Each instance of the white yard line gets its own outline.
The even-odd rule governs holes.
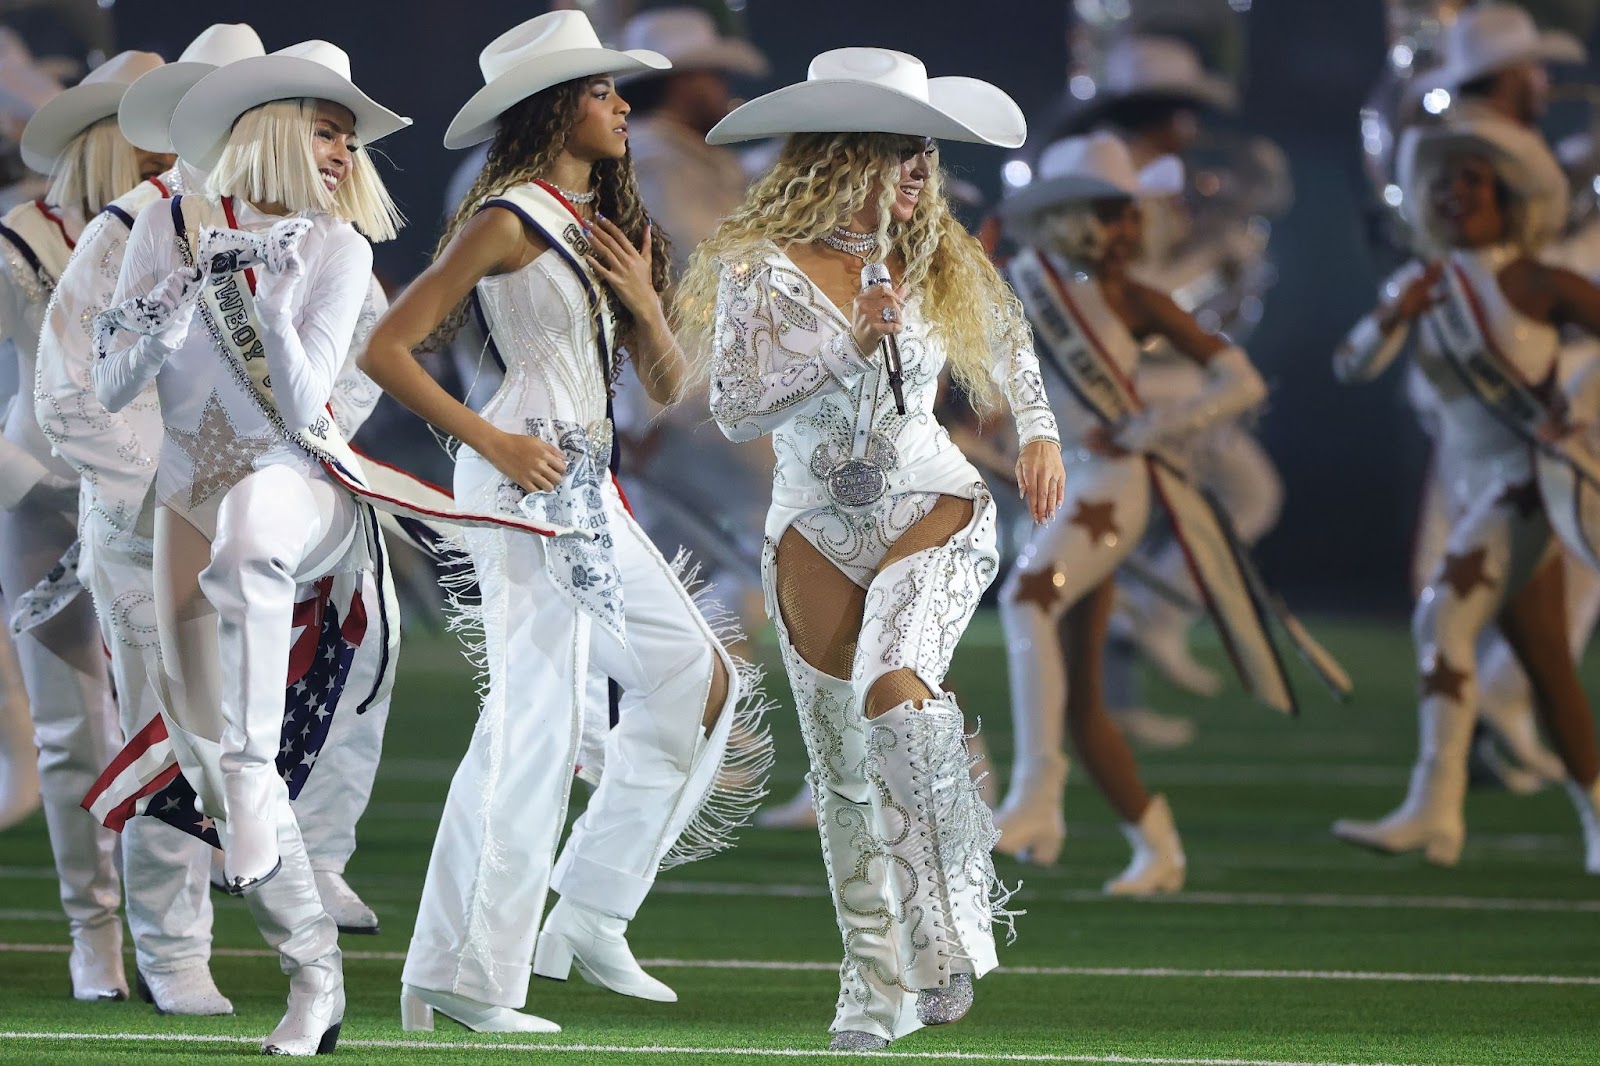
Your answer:
[[[556,1053],[709,1056],[713,1055],[770,1058],[806,1058],[869,1057],[883,1059],[995,1062],[1110,1064],[1114,1066],[1403,1066],[1407,1064],[1371,1062],[1364,1063],[1238,1058],[1144,1056],[1112,1054],[1030,1053],[987,1053],[951,1050],[858,1052],[837,1052],[814,1048],[794,1049],[739,1047],[541,1043],[436,1042],[423,1040],[340,1039],[339,1049],[409,1050],[458,1052],[463,1050],[514,1053],[547,1052]],[[135,1042],[158,1044],[258,1044],[260,1037],[215,1036],[188,1034],[107,1033],[73,1033],[0,1031],[0,1040]]]
[[[1160,967],[1081,967],[1001,966],[997,974],[1040,977],[1104,977],[1248,980],[1431,983],[1600,987],[1600,976],[1577,975],[1430,973],[1343,970],[1195,969]],[[838,962],[765,960],[648,958],[639,960],[645,968],[785,972],[837,972]],[[67,944],[0,943],[0,953],[65,954],[71,949]],[[346,951],[342,957],[355,961],[404,961],[404,952]],[[214,956],[248,958],[277,958],[276,953],[267,949],[213,948]]]

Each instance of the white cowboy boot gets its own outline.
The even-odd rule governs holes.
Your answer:
[[[138,991],[141,998],[154,1006],[157,1014],[201,1016],[230,1015],[234,1013],[233,1005],[217,988],[207,963],[198,960],[168,971],[139,971],[138,976]]]
[[[379,920],[374,912],[350,887],[341,873],[336,871],[318,870],[314,872],[315,884],[323,905],[341,933],[357,935],[377,935],[380,931]]]
[[[1192,744],[1197,732],[1193,720],[1183,716],[1166,714],[1143,707],[1109,708],[1107,713],[1122,732],[1136,743],[1153,750],[1176,750]]]
[[[809,784],[802,785],[792,799],[781,805],[762,810],[755,817],[756,827],[770,829],[816,829],[817,823],[815,804]]]
[[[1525,681],[1508,693],[1505,688],[1512,683],[1495,676],[1485,678],[1480,701],[1480,718],[1521,770],[1521,775],[1507,778],[1509,788],[1521,795],[1527,788],[1522,779],[1531,779],[1534,789],[1566,780],[1566,770],[1559,757],[1545,745],[1540,735],[1535,712],[1529,698]],[[1509,673],[1516,664],[1508,664],[1502,669]]]
[[[123,930],[120,920],[114,918],[109,922],[73,930],[71,951],[68,960],[72,995],[75,1000],[86,1002],[127,1000],[128,994],[122,952]]]
[[[671,988],[648,974],[637,963],[625,938],[626,920],[591,909],[562,897],[551,910],[542,927],[534,957],[533,971],[537,976],[566,981],[574,965],[585,981],[625,995],[658,1002],[677,1002],[677,995]]]
[[[434,1027],[433,1015],[437,1011],[473,1032],[557,1033],[561,1031],[559,1024],[538,1016],[444,992],[403,984],[401,1000],[402,1027],[404,1031],[432,1031]]]
[[[274,877],[282,866],[278,836],[280,820],[289,817],[287,790],[275,767],[268,764],[223,774],[222,787],[228,831],[224,846],[225,888],[230,894],[242,895],[249,889]]]
[[[1428,696],[1420,704],[1421,749],[1410,779],[1407,795],[1400,807],[1376,823],[1341,819],[1332,827],[1335,836],[1350,843],[1391,854],[1420,850],[1429,864],[1449,867],[1457,864],[1465,839],[1464,807],[1467,781],[1467,761],[1475,714],[1470,703]]]
[[[1579,815],[1585,842],[1585,869],[1588,874],[1600,876],[1600,778],[1586,789],[1570,778],[1566,783],[1566,788]]]
[[[1070,763],[1059,747],[1029,748],[1025,741],[1018,744],[1017,758],[1006,800],[995,814],[994,823],[1000,835],[995,851],[1038,865],[1055,865],[1066,839],[1066,826],[1063,812],[1064,790]]]
[[[1119,876],[1105,884],[1104,891],[1110,895],[1150,895],[1178,892],[1183,886],[1186,874],[1186,860],[1166,797],[1158,795],[1151,799],[1137,824],[1125,824],[1120,828],[1134,851],[1129,865]]]

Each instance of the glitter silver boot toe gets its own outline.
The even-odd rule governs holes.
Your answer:
[[[836,1033],[830,1043],[829,1050],[838,1051],[865,1051],[882,1050],[891,1042],[886,1038],[862,1031],[847,1030]]]
[[[963,1018],[970,1009],[974,1000],[974,991],[971,974],[951,974],[947,987],[923,989],[918,992],[917,1009],[918,1018],[924,1025],[931,1026],[953,1023]]]

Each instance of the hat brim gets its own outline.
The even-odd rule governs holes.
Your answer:
[[[219,161],[236,119],[252,108],[279,100],[318,98],[349,108],[355,119],[355,135],[362,144],[369,144],[410,125],[412,121],[378,104],[347,79],[320,63],[296,56],[268,55],[243,59],[218,68],[198,80],[182,98],[173,115],[170,126],[171,141],[178,155],[196,168],[209,172]]]
[[[1057,133],[1060,137],[1084,133],[1102,121],[1107,111],[1120,103],[1133,100],[1167,100],[1217,112],[1230,113],[1238,108],[1238,95],[1232,85],[1222,78],[1206,75],[1198,79],[1147,84],[1125,92],[1102,91],[1068,111]]]
[[[494,137],[499,116],[515,104],[547,88],[580,78],[671,69],[672,63],[660,53],[643,49],[624,51],[585,48],[567,50],[528,59],[510,68],[478,90],[456,114],[445,134],[444,146],[449,149],[464,149]]]
[[[1570,65],[1582,64],[1587,58],[1587,49],[1577,38],[1563,31],[1543,31],[1530,47],[1505,51],[1472,64],[1456,65],[1447,62],[1418,77],[1422,90],[1442,88],[1452,92],[1462,85],[1490,75],[1498,71],[1517,64],[1531,62]]]
[[[1020,147],[1026,139],[1026,121],[1020,109],[1004,91],[982,80],[962,77],[929,78],[927,101],[879,84],[853,79],[818,79],[792,84],[748,102],[727,115],[706,137],[707,143],[718,145],[798,133],[881,133],[919,136],[1012,148]]]
[[[217,69],[217,65],[191,61],[178,61],[156,68],[133,82],[122,99],[117,112],[119,125],[124,137],[137,148],[156,153],[171,153],[175,151],[170,132],[170,126],[177,107],[185,94],[204,77]]]
[[[1163,156],[1139,172],[1137,183],[1130,189],[1101,178],[1083,174],[1070,174],[1031,183],[1004,198],[998,206],[998,212],[1009,222],[1016,223],[1042,211],[1058,205],[1104,199],[1129,199],[1138,200],[1177,195],[1184,190],[1183,164],[1175,157]]]
[[[19,145],[23,161],[31,169],[47,176],[69,144],[87,128],[102,120],[116,115],[121,101],[129,86],[124,82],[100,82],[75,86],[56,95],[39,108],[25,126]]]
[[[676,73],[712,70],[738,76],[763,77],[769,73],[770,65],[764,54],[748,42],[737,38],[723,38],[707,46],[690,50],[668,57],[671,64],[670,69],[652,69],[617,75],[618,85]]]
[[[1403,192],[1406,218],[1414,224],[1419,220],[1416,207],[1422,194],[1417,185],[1422,176],[1444,159],[1457,154],[1479,154],[1488,156],[1500,177],[1522,198],[1548,201],[1553,219],[1565,218],[1567,202],[1567,180],[1554,155],[1535,134],[1518,129],[1496,132],[1465,126],[1440,125],[1428,127],[1412,127],[1403,133],[1396,153],[1396,180]]]

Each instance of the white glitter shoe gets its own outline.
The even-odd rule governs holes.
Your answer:
[[[217,989],[207,963],[196,962],[172,971],[139,971],[137,979],[138,994],[146,1002],[152,1004],[159,1015],[207,1016],[230,1015],[234,1013],[233,1004]]]
[[[377,935],[380,931],[379,920],[374,912],[351,888],[339,872],[314,870],[314,878],[318,894],[326,911],[335,922],[340,933],[358,935]]]
[[[861,1031],[848,1030],[835,1033],[829,1045],[829,1051],[870,1051],[881,1050],[889,1046],[890,1039]]]
[[[924,1025],[933,1026],[948,1024],[961,1020],[968,1012],[973,1004],[975,996],[972,976],[968,974],[952,974],[946,987],[923,989],[918,992],[916,1009],[918,1018]]]

